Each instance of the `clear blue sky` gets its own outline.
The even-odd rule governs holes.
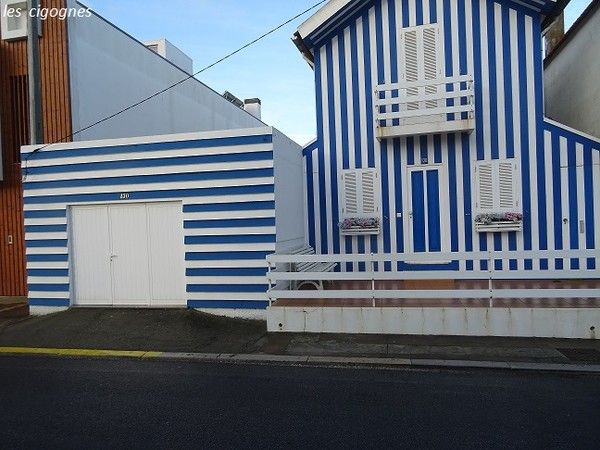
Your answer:
[[[82,0],[91,8],[138,39],[147,40],[165,37],[191,57],[197,70],[207,65],[319,1],[317,0],[129,0]],[[201,80],[219,92],[228,90],[241,98],[258,97],[262,99],[264,120],[287,134],[301,144],[308,142],[315,136],[315,117],[313,72],[302,58],[290,39],[297,27],[308,15],[282,29],[240,54],[200,75]],[[591,0],[572,0],[566,12],[566,22],[569,27]]]

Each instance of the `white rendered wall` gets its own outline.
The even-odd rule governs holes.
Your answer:
[[[189,75],[124,32],[97,15],[87,18],[71,18],[68,23],[72,120],[74,130],[78,130],[120,110],[185,78]],[[76,141],[217,130],[259,127],[264,125],[261,121],[225,100],[217,93],[196,79],[190,79],[179,86],[113,119],[75,136]]]
[[[544,71],[545,91],[545,110],[547,117],[596,137],[600,137],[600,41],[598,37],[600,33],[600,9],[597,8],[595,13],[570,40],[550,62]]]
[[[300,247],[305,243],[304,189],[303,183],[304,177],[302,155],[302,147],[279,131],[273,129],[274,166],[275,188],[275,205],[277,236],[276,241],[276,251],[279,252]]]

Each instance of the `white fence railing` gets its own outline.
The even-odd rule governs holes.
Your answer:
[[[474,101],[474,84],[472,76],[468,75],[431,80],[377,85],[374,92],[374,107],[376,124],[378,128],[396,127],[398,132],[402,133],[402,127],[406,127],[408,132],[415,132],[414,124],[428,124],[437,123],[440,129],[445,129],[438,124],[456,121],[455,125],[460,128],[471,128],[475,110]],[[435,126],[427,128],[433,131],[437,128]]]
[[[489,299],[492,307],[494,299],[579,299],[600,299],[600,251],[596,250],[567,250],[563,251],[495,251],[466,253],[404,254],[349,254],[293,255],[275,254],[267,256],[268,270],[267,277],[269,284],[268,296],[270,303],[278,299],[372,299],[375,307],[375,299]],[[486,280],[474,289],[381,289],[378,282],[398,280]],[[505,283],[495,283],[506,280],[599,280],[592,288],[533,288],[521,287],[507,288]],[[349,289],[295,290],[294,286],[303,281],[362,281],[369,288]],[[295,263],[317,263],[326,262],[338,264],[338,271],[324,272],[294,272]],[[468,261],[473,270],[457,270],[457,264]],[[397,270],[399,262],[416,269],[420,265],[419,270]],[[519,267],[519,261],[531,268],[524,270],[510,270],[514,266]],[[427,265],[436,265],[429,270]]]

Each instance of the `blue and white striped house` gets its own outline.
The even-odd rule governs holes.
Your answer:
[[[96,141],[51,145],[33,153],[39,146],[24,147],[22,151],[29,302],[32,307],[102,306],[174,306],[215,310],[265,309],[266,305],[266,254],[296,247],[304,242],[301,147],[273,128],[258,128]]]
[[[315,71],[318,138],[304,149],[309,243],[322,253],[374,253],[465,252],[493,250],[534,250],[595,249],[600,238],[600,141],[544,118],[542,75],[542,21],[558,11],[560,1],[534,0],[332,0],[299,28],[295,42]],[[352,217],[378,219],[372,227],[341,229],[339,223]],[[504,268],[515,269],[547,268],[548,262],[521,261]],[[460,270],[472,270],[472,263],[462,260]]]

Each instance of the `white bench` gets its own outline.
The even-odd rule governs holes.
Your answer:
[[[295,272],[330,272],[336,269],[338,262],[299,262],[297,263],[291,263],[290,271]],[[294,289],[298,290],[305,285],[312,285],[318,290],[324,290],[323,280],[303,280],[299,282],[294,282]],[[291,255],[315,255],[315,251],[313,247],[307,245],[290,252]]]

